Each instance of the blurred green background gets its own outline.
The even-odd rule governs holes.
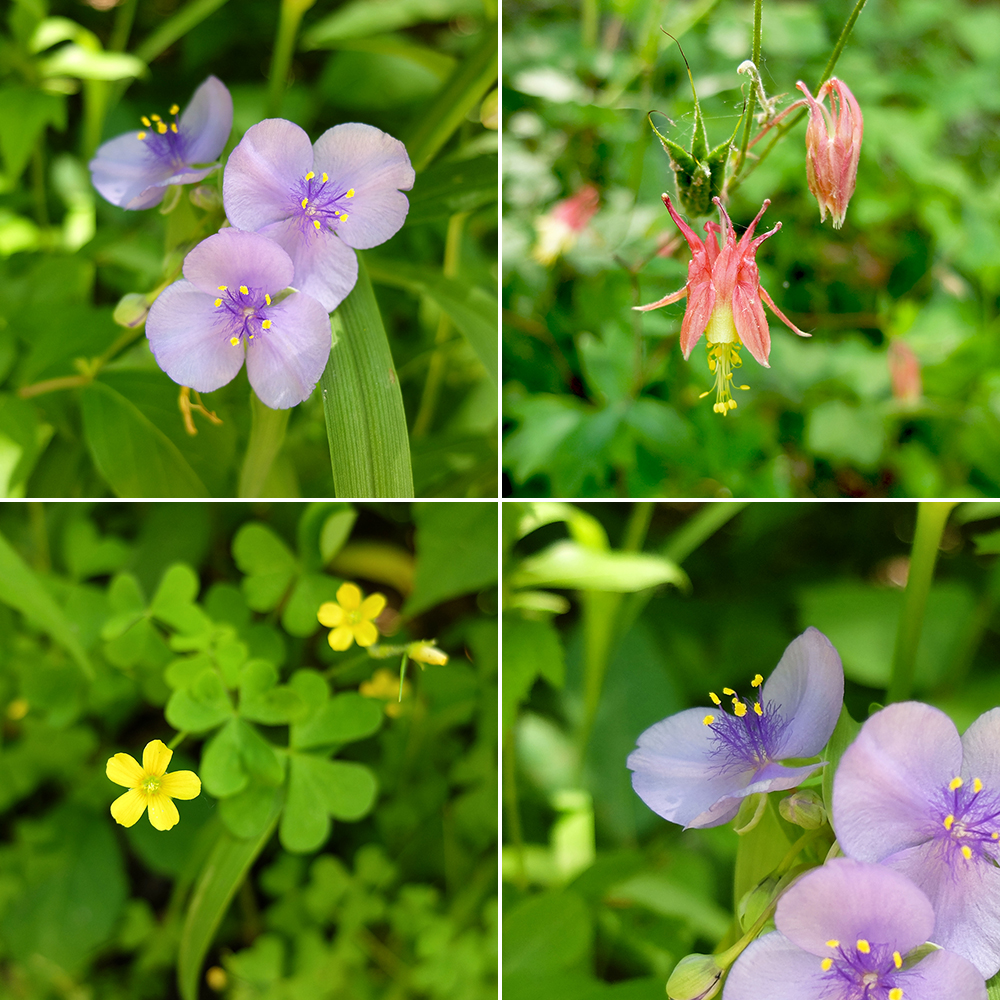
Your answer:
[[[707,691],[729,686],[744,692],[756,672],[769,677],[789,642],[811,624],[829,636],[842,658],[846,678],[845,703],[854,720],[866,720],[870,704],[885,700],[916,517],[916,503],[738,503],[534,504],[504,503],[503,738],[503,963],[505,1000],[662,1000],[667,977],[680,957],[732,942],[736,837],[730,826],[687,832],[655,815],[632,790],[626,760],[642,731],[669,714],[708,703]],[[1000,703],[1000,563],[1000,504],[958,505],[943,534],[917,657],[913,697],[944,709],[962,732],[981,713]],[[798,836],[782,820],[776,837]]]
[[[187,248],[191,223],[204,215],[185,200],[173,215],[126,211],[106,203],[91,186],[87,163],[99,143],[139,127],[140,116],[184,105],[209,73],[220,78],[234,96],[234,129],[223,160],[251,125],[275,113],[267,94],[282,7],[302,16],[279,114],[301,125],[314,139],[336,123],[358,121],[374,125],[408,144],[447,124],[447,140],[418,171],[406,225],[391,241],[363,256],[373,280],[402,390],[410,432],[416,496],[496,496],[497,142],[494,83],[476,77],[455,88],[451,75],[487,57],[497,38],[496,0],[238,0],[12,0],[0,15],[0,497],[239,496],[237,480],[252,425],[246,374],[204,399],[223,424],[195,415],[196,437],[186,433],[178,407],[179,387],[157,368],[141,331],[116,326],[112,311],[123,295],[156,289]],[[330,496],[333,490],[321,398],[317,392],[291,413],[287,436],[260,495],[267,496]],[[97,394],[114,419],[97,420],[85,402]],[[221,188],[221,169],[205,182]]]
[[[910,497],[996,495],[1000,490],[1000,360],[996,310],[1000,291],[1000,100],[995,83],[1000,66],[1000,8],[972,0],[873,0],[863,9],[835,70],[859,100],[866,123],[856,190],[841,231],[822,224],[806,183],[803,120],[747,178],[727,206],[739,233],[770,197],[762,226],[784,225],[758,252],[763,287],[812,340],[799,340],[769,314],[773,342],[769,371],[747,357],[739,379],[751,386],[730,416],[721,420],[698,395],[712,386],[702,341],[685,363],[676,342],[686,301],[641,316],[629,310],[683,286],[689,253],[684,243],[669,257],[655,255],[677,232],[658,196],[675,191],[668,161],[645,116],[658,109],[657,128],[689,148],[694,115],[691,91],[680,54],[661,27],[678,38],[691,66],[712,147],[733,134],[747,86],[735,68],[751,54],[753,5],[745,0],[587,0],[581,3],[542,0],[505,4],[503,340],[506,492],[522,496]],[[798,98],[797,79],[814,89],[854,3],[764,1],[761,70],[768,97]],[[532,259],[540,219],[586,184],[596,186],[601,206],[571,247],[549,266]]]

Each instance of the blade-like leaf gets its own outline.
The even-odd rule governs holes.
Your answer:
[[[381,0],[376,5],[367,0],[351,0],[310,29],[303,37],[302,47],[308,49],[328,46],[344,39],[357,38],[402,28],[428,21],[449,21],[462,14],[473,15],[483,12],[481,0]]]
[[[442,162],[422,173],[409,198],[410,206],[406,224],[411,225],[448,218],[457,212],[469,212],[496,202],[498,186],[498,154],[489,154],[465,160]]]

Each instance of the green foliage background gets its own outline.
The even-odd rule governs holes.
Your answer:
[[[745,693],[755,672],[769,677],[789,642],[811,624],[826,634],[838,650],[846,673],[845,706],[857,722],[867,718],[872,703],[885,703],[916,516],[916,503],[873,503],[545,504],[505,503],[504,676],[503,982],[505,1000],[663,1000],[665,983],[676,962],[690,952],[707,953],[736,941],[734,907],[743,893],[773,868],[801,832],[775,815],[749,855],[748,867],[737,873],[737,838],[730,825],[689,832],[656,816],[633,792],[625,761],[643,730],[668,715],[708,703],[707,692],[728,686]],[[1000,599],[1000,504],[958,505],[944,533],[917,654],[913,697],[947,711],[961,732],[982,713],[999,704]],[[678,583],[652,590],[634,578],[639,555],[647,566],[672,564],[684,572]],[[579,555],[575,580],[555,574],[572,550]],[[568,595],[566,602],[544,601],[526,582],[526,566],[551,599]]]
[[[224,996],[233,1000],[495,999],[497,928],[497,512],[495,504],[39,504],[0,504],[0,996],[29,1000],[146,1000]],[[108,807],[122,790],[105,777],[106,760],[119,751],[140,758],[148,740],[170,741],[184,728],[169,770],[194,769],[203,780],[202,795],[179,805],[180,823],[168,832],[155,831],[145,816],[127,830],[115,824]],[[409,667],[403,702],[394,716],[400,658],[373,659],[356,646],[341,654],[331,651],[315,613],[346,578],[389,597],[385,644],[432,637],[451,657],[445,666]],[[382,700],[357,693],[379,668],[393,674]],[[449,540],[456,523],[463,527],[460,546]]]
[[[234,96],[234,130],[223,160],[250,126],[277,113],[301,125],[314,140],[333,124],[362,120],[406,142],[418,171],[407,222],[392,241],[362,256],[374,283],[409,421],[416,496],[496,496],[496,131],[481,124],[482,102],[494,85],[488,70],[497,32],[495,1],[241,0],[121,0],[112,10],[104,0],[12,0],[0,20],[0,496],[102,497],[333,496],[321,393],[294,409],[269,478],[245,495],[238,480],[252,429],[246,373],[204,400],[223,421],[219,427],[196,415],[197,437],[185,432],[178,406],[178,387],[156,367],[141,330],[115,324],[114,308],[124,295],[151,292],[175,272],[188,248],[221,224],[221,215],[192,205],[185,194],[173,213],[129,212],[106,203],[91,186],[87,164],[99,142],[137,128],[141,116],[185,104],[209,73],[221,78]],[[288,90],[269,98],[282,9],[303,17],[293,47]],[[457,81],[452,74],[470,65],[480,70]],[[221,169],[205,182],[221,190]]]
[[[739,395],[739,408],[723,421],[699,395],[712,385],[702,342],[684,363],[676,342],[686,301],[641,316],[629,310],[683,286],[689,254],[684,244],[668,258],[654,254],[676,231],[659,198],[675,190],[667,159],[645,118],[655,108],[674,123],[665,134],[688,146],[694,119],[691,92],[680,53],[659,27],[677,36],[692,67],[712,147],[733,132],[747,87],[735,68],[751,54],[753,5],[745,0],[631,1],[592,3],[526,2],[509,5],[504,46],[505,91],[504,351],[507,493],[522,496],[991,496],[1000,491],[1000,425],[997,324],[1000,265],[998,49],[1000,14],[994,5],[962,0],[895,0],[866,5],[835,69],[861,103],[865,127],[857,187],[841,231],[822,224],[806,183],[802,121],[747,178],[727,207],[738,230],[750,222],[765,197],[773,199],[761,225],[784,225],[758,252],[763,286],[812,340],[799,340],[772,317],[771,369],[746,361],[740,376],[752,389]],[[767,0],[763,5],[761,70],[768,96],[798,97],[797,79],[814,88],[853,5],[845,0]],[[530,258],[537,217],[588,182],[600,189],[601,208],[573,249],[547,269]],[[923,393],[911,401],[892,395],[887,353],[894,340],[914,351],[922,369]]]

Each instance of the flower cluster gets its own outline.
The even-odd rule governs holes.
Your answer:
[[[358,269],[355,249],[374,247],[392,237],[405,221],[414,172],[403,144],[373,126],[353,122],[330,127],[313,145],[300,127],[281,119],[267,119],[250,128],[228,158],[223,177],[223,202],[229,225],[194,248],[184,260],[183,279],[169,286],[151,307],[145,328],[152,352],[163,370],[175,381],[204,393],[231,381],[246,361],[249,380],[262,403],[277,410],[291,407],[309,397],[325,367],[332,343],[328,314],[342,302],[356,283]],[[220,157],[232,130],[232,99],[223,84],[212,76],[199,87],[184,113],[174,104],[170,125],[157,114],[142,117],[142,128],[104,143],[90,165],[94,185],[107,200],[125,209],[142,209],[158,204],[169,186],[192,184],[205,178],[220,165],[197,166]]]
[[[791,1000],[803,997],[845,1000],[986,1000],[986,980],[1000,970],[1000,708],[985,713],[960,737],[952,721],[939,709],[907,701],[873,713],[841,756],[832,785],[832,801],[823,802],[816,789],[802,787],[781,802],[781,816],[808,830],[783,862],[740,903],[746,936],[722,954],[683,959],[668,984],[669,997],[711,997],[721,989],[723,1000]],[[828,764],[819,756],[841,716],[844,678],[838,653],[822,634],[810,628],[791,643],[768,681],[758,673],[750,683],[756,697],[744,698],[733,688],[722,688],[732,707],[725,711],[721,696],[709,691],[711,706],[679,712],[644,731],[627,762],[637,794],[658,814],[687,828],[717,826],[734,818],[749,795],[760,793],[755,817],[736,832],[749,832],[765,807],[767,792],[795,788]],[[805,842],[828,837],[812,862],[803,854]],[[773,916],[774,930],[761,934]],[[835,834],[838,849],[827,850]]]

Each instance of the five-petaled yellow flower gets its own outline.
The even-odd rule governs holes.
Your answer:
[[[329,645],[336,651],[346,651],[354,642],[363,647],[371,646],[378,640],[379,634],[373,621],[386,607],[386,598],[379,592],[362,599],[362,590],[352,583],[346,582],[337,590],[337,602],[327,602],[321,605],[317,614],[319,622],[332,630],[328,636]]]
[[[193,799],[201,793],[201,781],[193,771],[180,771],[169,774],[165,773],[174,752],[158,739],[148,743],[143,752],[142,766],[130,754],[118,753],[108,760],[106,769],[107,777],[114,782],[130,789],[111,804],[111,815],[121,826],[130,827],[138,821],[148,806],[150,822],[154,828],[163,831],[169,830],[179,822],[179,812],[171,799]]]

